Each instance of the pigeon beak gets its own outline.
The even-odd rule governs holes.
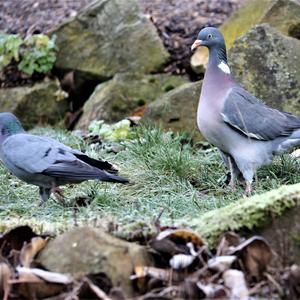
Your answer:
[[[192,44],[191,49],[192,51],[202,45],[202,40],[194,40],[196,41]]]

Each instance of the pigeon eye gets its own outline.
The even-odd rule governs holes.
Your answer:
[[[208,34],[207,38],[210,39],[212,38],[212,34]]]

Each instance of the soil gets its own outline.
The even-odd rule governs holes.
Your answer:
[[[157,28],[165,46],[171,54],[170,62],[165,70],[167,72],[183,74],[189,74],[192,79],[198,79],[196,74],[191,70],[189,61],[191,56],[190,47],[198,32],[203,27],[208,25],[219,26],[246,0],[170,0],[139,0],[142,9],[149,17]],[[0,3],[0,31],[4,31],[8,33],[18,33],[24,36],[30,33],[46,33],[67,19],[76,15],[79,10],[93,0],[22,0],[2,0]],[[3,85],[7,86],[8,82],[16,82],[12,85],[21,85],[30,83],[30,79],[24,80],[21,75],[6,76]],[[11,69],[6,73],[12,75]]]

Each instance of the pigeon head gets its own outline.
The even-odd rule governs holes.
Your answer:
[[[19,132],[24,132],[24,130],[20,122],[17,118],[17,117],[12,114],[13,113],[6,112],[2,112],[4,113],[0,113],[0,139],[7,136],[14,134],[21,133]]]
[[[191,48],[193,50],[201,46],[204,46],[210,49],[215,48],[221,48],[225,49],[226,48],[224,38],[220,31],[217,28],[213,27],[204,27],[199,33],[196,39]]]

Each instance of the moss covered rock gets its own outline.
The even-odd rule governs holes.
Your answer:
[[[108,234],[99,229],[94,229],[90,227],[83,227],[74,229],[59,236],[49,243],[39,256],[39,260],[48,270],[56,272],[67,273],[80,277],[84,274],[91,274],[104,273],[110,279],[113,286],[121,286],[128,295],[133,295],[133,288],[129,277],[133,272],[136,265],[146,266],[153,264],[145,248],[136,244],[123,241]]]
[[[276,108],[300,115],[300,41],[283,35],[273,28],[266,24],[256,26],[242,37],[236,41],[229,52],[229,61],[236,78],[244,87],[269,105]]]
[[[150,124],[162,126],[164,129],[176,131],[184,131],[189,133],[197,139],[201,139],[201,136],[197,128],[196,121],[196,114],[202,81],[191,83],[185,84],[178,88],[169,92],[148,105],[148,106],[143,117],[143,121]]]
[[[243,198],[225,207],[208,212],[204,214],[198,219],[192,219],[187,224],[197,231],[201,236],[207,240],[210,246],[215,246],[221,235],[228,231],[235,231],[245,235],[262,234],[269,242],[274,250],[279,254],[281,258],[287,257],[287,262],[294,262],[300,263],[300,217],[300,183],[288,186],[284,186],[266,193],[248,198]]]
[[[140,107],[155,100],[159,96],[187,82],[187,78],[180,76],[174,76],[166,74],[146,75],[136,75],[125,73],[121,74],[118,74],[110,81],[98,85],[94,92],[84,106],[84,112],[77,126],[79,128],[87,128],[91,121],[96,119],[108,122],[115,122],[131,115],[132,112]]]
[[[7,88],[2,88],[0,91],[0,112],[8,111],[14,113],[21,121],[24,127],[27,129],[32,127],[38,123],[54,124],[62,120],[65,112],[67,111],[68,107],[67,101],[65,99],[67,94],[61,90],[60,83],[56,80],[47,80],[30,86]]]
[[[300,12],[300,3],[295,0],[248,0],[239,10],[220,27],[220,29],[224,36],[226,43],[227,49],[231,48],[235,40],[243,35],[252,27],[257,24],[265,23],[269,24],[285,35],[300,38],[300,22],[299,18]],[[204,67],[207,63],[208,57],[208,50],[199,47],[191,59],[191,64],[194,70],[200,73],[204,71]]]
[[[91,74],[104,79],[108,78],[119,72],[138,72],[147,73],[159,70],[169,57],[153,25],[141,12],[136,0],[95,0],[83,9],[76,17],[62,25],[53,32],[57,37],[57,44],[59,49],[56,67],[63,69],[72,69]]]

